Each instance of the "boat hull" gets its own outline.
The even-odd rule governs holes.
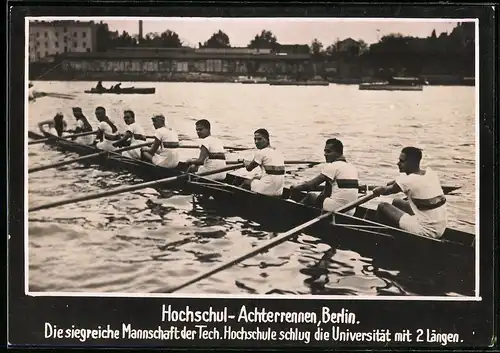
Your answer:
[[[85,90],[84,92],[88,94],[155,94],[155,88],[121,88],[121,89],[117,91],[113,90],[100,90],[93,88],[89,90]]]

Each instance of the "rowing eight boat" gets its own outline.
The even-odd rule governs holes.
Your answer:
[[[448,228],[441,239],[433,239],[413,234],[375,222],[375,211],[359,205],[354,216],[343,214],[334,215],[333,220],[321,222],[307,230],[307,234],[333,245],[339,249],[353,250],[364,256],[368,256],[373,259],[382,258],[415,267],[424,261],[426,265],[430,265],[436,271],[453,271],[453,276],[459,276],[459,280],[464,287],[462,291],[468,294],[473,293],[475,248],[475,235],[454,229]],[[199,177],[168,186],[187,194],[203,195],[198,201],[206,207],[217,207],[220,215],[236,215],[257,222],[267,231],[282,232],[318,216],[321,210],[293,202],[304,196],[302,192],[289,196],[289,189],[285,189],[283,197],[273,197],[255,193],[238,187],[246,179],[229,173],[224,182],[218,182]],[[129,172],[145,180],[153,180],[178,175],[188,167],[183,162],[174,170],[161,167],[143,161],[132,159],[111,152],[83,164],[97,164],[102,167]],[[69,151],[84,155],[95,153],[96,148],[60,138],[54,138],[45,142],[64,151]],[[29,138],[40,139],[50,136],[34,133],[29,131]]]

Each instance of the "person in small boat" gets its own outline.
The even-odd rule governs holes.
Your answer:
[[[168,168],[176,168],[179,163],[179,155],[178,151],[179,145],[179,140],[177,132],[167,126],[166,118],[161,114],[153,116],[151,119],[155,128],[155,133],[154,135],[155,139],[151,147],[142,147],[141,151],[142,153],[142,158],[156,165]]]
[[[249,172],[260,166],[261,170],[261,175],[257,176],[250,180],[245,180],[241,186],[258,193],[273,196],[282,196],[285,177],[285,171],[284,158],[282,154],[270,145],[270,141],[269,132],[265,129],[261,128],[254,132],[254,142],[257,149],[252,160],[250,161],[244,160],[245,167]]]
[[[402,149],[397,163],[401,176],[390,182],[385,186],[374,188],[373,193],[377,195],[390,195],[402,192],[407,196],[408,201],[396,198],[391,203],[381,202],[377,209],[377,219],[380,221],[412,233],[433,238],[441,238],[447,226],[447,214],[446,201],[439,178],[436,172],[430,168],[421,169],[420,164],[422,157],[422,150],[418,148],[409,146]]]
[[[81,107],[73,107],[72,109],[74,117],[76,118],[76,128],[72,132],[76,134],[93,131],[92,127],[88,120],[83,113]],[[79,143],[87,145],[91,145],[93,140],[93,135],[89,135],[85,136],[81,136],[72,139]]]
[[[104,91],[105,89],[102,84],[102,81],[98,81],[97,85],[96,85],[95,89],[100,91]]]
[[[198,157],[187,161],[190,166],[188,169],[189,172],[195,172],[200,173],[220,169],[226,167],[226,158],[223,143],[217,138],[211,135],[211,125],[209,121],[205,119],[200,119],[195,124],[196,131],[199,138],[200,153]],[[207,178],[220,181],[226,179],[226,172],[221,172],[223,173],[212,174],[205,177]]]
[[[119,84],[116,84],[113,88],[114,91],[120,91],[121,89],[121,83],[117,83]]]
[[[123,118],[126,125],[126,130],[121,139],[113,143],[113,147],[123,147],[127,145],[131,145],[130,146],[144,143],[146,140],[144,129],[135,120],[135,113],[131,110],[125,110]],[[137,159],[141,159],[141,150],[138,148],[131,150],[122,152],[122,155],[129,158]]]
[[[119,134],[116,126],[109,118],[106,114],[105,107],[100,106],[95,109],[95,116],[99,122],[98,127],[98,131],[94,143],[97,148],[108,151],[113,151],[115,148],[112,143],[122,138]]]
[[[67,127],[67,123],[64,119],[64,117],[62,113],[61,112],[57,112],[53,119],[44,121],[43,121],[37,124],[40,130],[45,131],[51,134],[59,137],[63,137],[68,135]],[[48,131],[44,129],[45,124],[48,128]]]
[[[321,208],[325,211],[332,212],[358,199],[358,189],[359,185],[357,168],[352,164],[348,162],[344,156],[344,151],[342,142],[334,137],[326,141],[324,149],[324,155],[327,163],[323,166],[320,173],[314,178],[306,182],[290,187],[290,195],[295,191],[308,191],[313,190],[325,182],[325,187],[319,195],[312,193],[308,193],[301,201],[301,203]],[[346,212],[350,215],[354,215],[355,209]]]

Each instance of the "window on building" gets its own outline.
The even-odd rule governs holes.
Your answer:
[[[47,38],[48,37],[48,33],[46,32],[44,32],[44,37]]]
[[[74,49],[75,48],[77,48],[77,44],[75,41],[73,44]]]
[[[64,43],[67,43],[68,39],[67,41],[67,37],[64,37]]]
[[[89,52],[91,51],[90,48],[87,48],[86,51]]]
[[[55,37],[59,37],[59,32],[56,31],[55,33]]]
[[[87,33],[86,32],[82,32],[82,37],[85,38],[86,38]]]
[[[67,31],[67,27],[64,27],[63,30],[64,33],[68,32]]]
[[[39,32],[36,32],[36,36],[37,38],[41,35],[40,34]]]
[[[68,52],[68,49],[66,45],[64,48],[64,52]]]
[[[54,43],[54,44],[56,48],[59,48],[59,45],[57,41]]]
[[[45,51],[45,56],[48,56],[49,55],[48,51]]]
[[[82,44],[83,48],[86,48],[86,42],[83,42]]]
[[[77,32],[74,32],[73,35],[74,38],[78,37],[77,36]]]
[[[36,43],[36,47],[38,47],[40,44],[38,40]]]
[[[41,55],[40,52],[37,52],[36,54],[37,58],[40,58]]]
[[[48,44],[46,41],[44,44],[45,48],[48,48]]]

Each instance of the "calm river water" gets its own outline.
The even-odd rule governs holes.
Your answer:
[[[335,136],[344,142],[346,158],[358,166],[361,181],[373,184],[384,183],[398,175],[396,163],[402,146],[415,145],[424,149],[423,166],[432,166],[439,174],[443,184],[463,186],[458,193],[449,197],[450,227],[475,232],[475,87],[425,87],[422,92],[359,91],[357,85],[337,85],[309,87],[227,84],[179,83],[123,83],[124,87],[156,87],[155,95],[95,95],[82,93],[94,84],[89,82],[34,82],[38,91],[76,94],[76,99],[70,100],[45,97],[29,104],[28,129],[37,131],[36,122],[53,117],[58,109],[64,113],[71,127],[74,123],[71,107],[80,105],[92,125],[96,125],[94,108],[103,105],[113,121],[123,128],[122,112],[125,108],[134,110],[138,121],[151,134],[153,130],[150,118],[154,113],[163,113],[182,138],[195,140],[194,121],[204,117],[212,121],[212,132],[228,145],[253,146],[253,130],[263,127],[270,131],[272,144],[283,151],[287,160],[323,160],[322,152],[325,139]],[[29,283],[31,291],[100,292],[147,293],[179,283],[270,238],[273,234],[260,231],[254,223],[238,217],[221,217],[194,204],[191,196],[177,196],[162,200],[154,189],[145,190],[29,213]],[[301,234],[295,242],[287,242],[187,288],[182,292],[197,293],[262,294],[311,294],[312,275],[307,269],[316,265],[331,247]],[[382,269],[374,267],[371,260],[351,251],[336,250],[328,263],[317,293],[341,293],[353,295],[418,295],[424,292],[410,279],[398,280],[398,269]],[[115,187],[134,181],[131,175],[74,165],[29,174],[28,204],[32,205]],[[41,144],[28,147],[28,166],[50,163],[77,156],[62,153]],[[314,176],[318,168],[302,169],[290,165],[286,183],[295,183]],[[458,295],[436,287],[429,295]],[[153,212],[150,200],[163,205],[164,213]],[[197,150],[183,150],[183,157],[188,158],[196,156]],[[240,153],[230,156],[235,159],[249,154]]]

